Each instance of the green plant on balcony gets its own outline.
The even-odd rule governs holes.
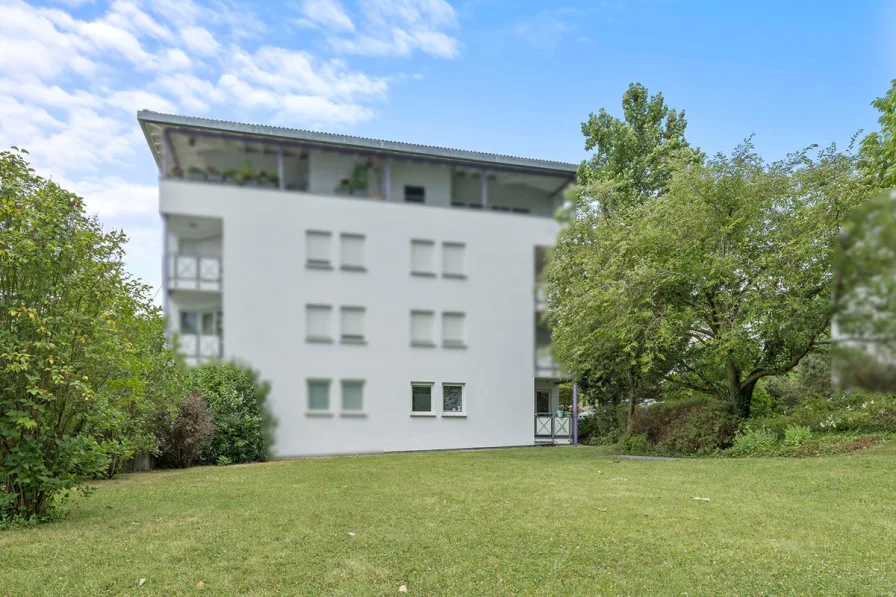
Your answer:
[[[234,182],[238,181],[239,177],[239,172],[236,168],[231,168],[223,171],[223,177],[225,181],[229,182],[233,181]]]
[[[239,183],[244,184],[256,181],[255,173],[250,160],[246,160],[241,168],[240,168],[237,180]]]
[[[354,168],[352,174],[350,184],[351,191],[355,194],[357,192],[362,192],[366,194],[369,184],[369,174],[367,165],[357,164]]]

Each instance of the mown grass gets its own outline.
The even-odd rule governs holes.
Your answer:
[[[0,531],[0,595],[397,595],[402,584],[414,595],[896,595],[896,450],[891,443],[862,453],[803,459],[721,459],[613,462],[589,448],[550,448],[332,458],[137,474],[98,484],[95,494],[72,505],[64,519],[44,526]]]

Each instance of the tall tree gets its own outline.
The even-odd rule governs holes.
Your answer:
[[[882,97],[876,99],[872,104],[882,115],[878,118],[882,130],[870,134],[862,141],[861,150],[861,164],[863,168],[879,186],[887,188],[896,188],[896,79],[893,79],[891,89]]]

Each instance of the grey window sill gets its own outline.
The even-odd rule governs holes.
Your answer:
[[[340,339],[340,343],[346,345],[367,345],[366,339],[360,338],[349,338],[343,337]]]
[[[464,412],[443,412],[441,417],[458,418],[466,418],[467,414]]]
[[[455,273],[444,273],[443,272],[442,277],[446,279],[465,280],[467,279],[467,275],[463,274]]]
[[[305,412],[307,417],[332,417],[333,413],[330,411],[321,411],[309,410]]]
[[[363,266],[349,265],[342,265],[340,269],[343,271],[365,273],[367,272],[367,268]]]
[[[464,344],[446,342],[442,344],[442,347],[448,349],[467,349],[468,346],[464,343]]]
[[[432,272],[427,272],[411,271],[411,276],[418,277],[432,278],[436,278],[437,277],[436,273]]]
[[[421,348],[435,348],[436,344],[432,342],[411,341],[411,346]]]
[[[368,416],[367,412],[361,411],[341,411],[340,414],[341,417],[348,417],[363,418]]]
[[[310,336],[306,338],[306,342],[311,343],[330,344],[334,343],[333,342],[332,338],[316,337]]]
[[[333,266],[329,263],[315,262],[306,262],[306,269],[327,270],[333,270]]]
[[[410,415],[412,417],[431,417],[433,418],[437,416],[436,413],[432,412],[411,412]]]

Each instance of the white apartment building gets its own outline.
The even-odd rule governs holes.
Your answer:
[[[254,367],[272,384],[269,402],[278,421],[274,451],[277,457],[568,443],[573,421],[558,414],[558,385],[566,375],[550,355],[550,333],[543,321],[536,280],[559,230],[553,215],[575,173],[576,165],[283,128],[235,123],[141,111],[137,117],[160,171],[159,198],[164,227],[163,294],[170,332],[190,365],[215,359],[236,360]]]

